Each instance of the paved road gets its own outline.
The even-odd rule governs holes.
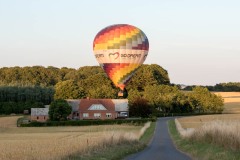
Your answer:
[[[170,137],[168,130],[167,121],[175,118],[169,117],[165,117],[167,118],[159,118],[157,122],[155,131],[154,136],[151,142],[148,147],[144,150],[140,152],[129,156],[124,159],[126,160],[190,160],[191,158],[185,154],[176,149]]]

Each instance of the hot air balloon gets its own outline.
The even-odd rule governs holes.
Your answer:
[[[143,31],[136,27],[131,25],[125,24],[116,24],[107,27],[101,30],[95,37],[93,43],[93,50],[96,58],[100,65],[115,85],[121,89],[122,94],[125,89],[127,83],[145,60],[148,54],[149,46],[148,38],[146,36]]]

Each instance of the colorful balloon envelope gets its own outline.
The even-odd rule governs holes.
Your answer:
[[[96,58],[100,65],[104,70],[113,83],[123,91],[127,83],[145,60],[148,54],[149,47],[149,43],[147,38],[143,31],[136,27],[131,25],[125,24],[115,24],[117,25],[112,25],[105,28],[100,31],[96,36],[93,43],[93,50]]]

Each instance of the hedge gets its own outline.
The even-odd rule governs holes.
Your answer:
[[[145,123],[149,121],[156,121],[156,119],[152,119],[154,118],[150,119],[126,119],[108,120],[86,120],[64,121],[53,121],[41,122],[33,121],[27,124],[20,124],[20,127],[40,127],[57,126],[82,126],[99,125],[106,125],[121,124],[125,124],[140,125]]]
[[[221,114],[223,113],[210,113],[204,112],[206,113],[157,113],[156,116],[159,117],[164,117],[179,116],[191,116],[206,115]]]

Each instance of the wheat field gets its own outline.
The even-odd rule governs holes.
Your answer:
[[[182,128],[181,124],[179,123],[178,119],[175,119],[175,123],[178,131],[182,137],[186,138],[192,141],[207,142],[209,143],[218,145],[228,149],[231,149],[235,151],[239,151],[240,149],[240,120],[214,120],[204,124],[200,127],[188,130],[190,128],[186,129]]]
[[[240,114],[220,114],[216,115],[209,115],[193,116],[181,118],[178,118],[178,120],[181,125],[184,129],[191,128],[198,128],[210,122],[218,120],[223,121],[240,121]]]
[[[224,109],[223,113],[240,113],[240,92],[213,92],[214,94],[222,96],[224,100]]]
[[[188,139],[192,141],[206,142],[224,147],[236,151],[240,151],[240,116],[240,92],[215,92],[215,94],[223,96],[224,102],[224,109],[223,114],[219,115],[209,115],[195,116],[180,118],[175,119],[176,127],[181,136]]]
[[[61,159],[69,155],[76,153],[84,154],[88,153],[91,149],[99,147],[104,147],[107,143],[116,144],[120,143],[123,141],[129,141],[129,142],[138,140],[145,130],[149,125],[144,127],[140,126],[120,125],[110,125],[94,126],[72,127],[42,127],[16,128],[16,121],[18,117],[0,117],[0,152],[0,159],[7,160],[20,160],[18,159],[30,160],[34,159],[35,160],[56,160]]]
[[[196,128],[200,127],[209,122],[217,120],[230,121],[240,120],[240,92],[211,92],[214,93],[214,94],[222,96],[224,100],[224,110],[222,115],[212,115],[194,116],[190,117],[180,118],[178,120],[182,127],[186,129],[189,128]]]

